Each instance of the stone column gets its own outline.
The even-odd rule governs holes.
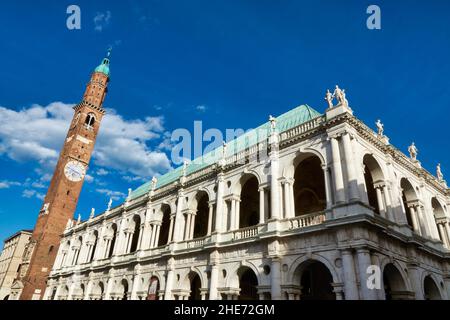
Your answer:
[[[230,230],[234,230],[237,229],[236,226],[236,202],[234,198],[231,198],[230,201],[230,209],[231,207],[230,214]]]
[[[417,300],[424,300],[423,290],[422,289],[422,285],[419,274],[418,267],[416,264],[409,264],[408,267],[409,273],[408,271],[410,282],[415,293],[416,299]]]
[[[216,250],[211,253],[210,258],[211,271],[210,278],[209,299],[212,300],[219,300],[217,287],[218,286],[219,276],[219,255],[217,250]]]
[[[271,178],[270,188],[271,192],[271,219],[279,219],[281,214],[280,209],[280,198],[279,183],[278,179],[279,175],[279,165],[278,154],[274,155],[272,153],[271,158],[271,164],[270,168]]]
[[[174,268],[173,264],[174,262],[174,258],[170,258],[168,262],[168,271],[166,279],[165,296],[164,300],[173,300],[172,290],[174,279]]]
[[[371,264],[371,259],[369,250],[365,248],[357,248],[357,254],[359,273],[360,280],[361,298],[364,300],[377,300],[377,294],[376,289],[370,289],[367,284],[368,276],[367,269]]]
[[[265,220],[264,214],[265,214],[264,210],[265,204],[265,194],[264,187],[259,187],[258,192],[259,190],[259,224],[263,224]]]
[[[212,221],[213,217],[214,205],[211,203],[209,203],[208,221],[207,233],[208,237],[211,233],[212,231]]]
[[[332,163],[334,178],[334,183],[335,201],[337,204],[345,202],[345,192],[343,180],[343,176],[341,164],[341,158],[340,154],[338,141],[336,137],[331,137],[330,139],[331,143]]]
[[[173,240],[173,235],[175,220],[175,213],[171,213],[170,215],[170,219],[169,234],[168,242],[172,242]],[[157,240],[156,240],[157,242],[159,241]]]
[[[235,229],[239,229],[240,227],[240,198],[236,198],[235,201],[236,202],[235,207]]]
[[[431,237],[431,234],[430,229],[428,225],[428,222],[426,218],[423,210],[421,205],[419,204],[416,209],[418,214],[419,225],[421,229],[421,232],[422,236],[426,236]]]
[[[138,289],[139,285],[139,276],[140,275],[136,274],[133,279],[133,281],[131,295],[130,299],[133,300],[139,300],[137,294]]]
[[[386,184],[382,187],[384,198],[386,205],[387,219],[389,219],[391,221],[395,222],[395,220],[392,205],[390,195],[390,191]]]
[[[190,227],[189,235],[189,239],[193,239],[194,237],[194,232],[195,224],[196,214],[195,212],[191,212]]]
[[[449,244],[449,250],[450,248],[450,228],[449,223],[447,220],[444,224],[446,230],[447,236],[447,240]]]
[[[378,203],[379,211],[380,215],[384,218],[386,218],[386,214],[384,206],[384,203],[382,197],[381,186],[376,186],[375,191],[376,189],[377,203]]]
[[[349,191],[349,201],[355,200],[360,200],[355,169],[356,164],[354,160],[350,137],[350,135],[347,131],[342,137],[343,144],[345,160],[347,171]]]
[[[356,280],[356,275],[355,271],[353,255],[351,251],[347,249],[341,251],[342,259],[343,264],[342,269],[344,277],[344,281],[345,299],[348,300],[358,300],[358,292]]]
[[[89,281],[85,291],[85,294],[83,298],[85,300],[90,300],[89,297],[92,290],[93,282],[91,281]]]
[[[446,231],[442,222],[441,222],[439,223],[438,224],[438,228],[441,235],[442,240],[445,247],[449,248],[448,237],[447,239]]]
[[[192,215],[190,211],[187,211],[185,221],[186,221],[185,225],[184,240],[189,240],[190,238],[190,230]]]
[[[272,258],[271,267],[270,277],[271,281],[271,299],[274,300],[280,300],[282,299],[281,290],[281,259],[278,257],[274,257]]]
[[[158,246],[159,236],[160,236],[161,222],[157,222],[155,225],[154,230],[155,228],[155,237],[153,247],[157,247]]]
[[[225,228],[224,229],[224,225],[226,225],[226,221],[223,221],[224,199],[223,201],[224,185],[225,181],[224,180],[224,172],[219,172],[217,178],[217,185],[216,212],[215,227],[215,231],[218,232],[223,232]]]
[[[181,189],[178,194],[178,199],[177,203],[175,221],[173,239],[174,242],[178,242],[182,240],[183,236],[184,217],[182,212],[184,208],[184,195]]]
[[[325,190],[326,200],[326,208],[327,210],[331,209],[332,205],[332,198],[330,182],[329,175],[328,167],[324,164],[322,166],[324,177]]]
[[[417,217],[416,209],[415,206],[410,206],[409,208],[410,210],[411,218],[413,226],[414,231],[416,231],[420,236],[421,234],[421,232],[419,223]]]
[[[110,277],[107,284],[107,287],[106,287],[104,299],[107,300],[112,300],[111,298],[111,294],[113,287],[114,282],[113,277]]]

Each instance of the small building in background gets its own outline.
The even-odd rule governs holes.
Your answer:
[[[11,289],[16,279],[20,278],[20,273],[23,263],[23,257],[31,235],[32,230],[22,230],[5,239],[3,249],[0,256],[0,300],[7,300],[11,299]]]

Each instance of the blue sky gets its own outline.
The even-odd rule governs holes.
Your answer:
[[[419,151],[419,161],[434,174],[437,162],[441,162],[444,174],[450,174],[450,151],[447,138],[450,100],[448,75],[450,71],[450,1],[280,1],[258,0],[224,1],[49,1],[37,3],[33,1],[1,1],[0,10],[0,240],[20,229],[33,228],[65,131],[65,125],[71,116],[70,105],[80,101],[91,72],[100,63],[108,46],[113,45],[111,61],[111,81],[105,107],[109,109],[109,118],[102,123],[101,132],[77,210],[86,219],[92,206],[99,212],[104,211],[110,195],[119,203],[129,187],[135,188],[155,174],[164,173],[170,166],[170,132],[178,127],[192,130],[194,120],[203,120],[203,129],[252,128],[268,120],[268,114],[278,115],[300,104],[308,104],[322,113],[326,107],[324,92],[336,84],[346,89],[348,99],[357,117],[372,127],[379,117],[392,144],[405,152],[411,141],[415,141]],[[366,9],[372,3],[381,7],[382,30],[368,30]],[[66,7],[76,3],[81,9],[81,30],[67,30]],[[118,146],[123,146],[125,152],[117,152]]]

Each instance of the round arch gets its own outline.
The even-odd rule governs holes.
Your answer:
[[[325,264],[317,260],[311,259],[307,259],[307,260],[298,265],[294,272],[293,279],[294,277],[294,284],[301,288],[301,300],[334,300],[337,298],[332,285],[334,282],[332,272]]]
[[[293,160],[294,169],[294,180],[293,191],[295,216],[298,216],[315,212],[319,212],[325,210],[327,201],[325,187],[325,174],[323,168],[323,164],[321,159],[313,153],[302,153]]]
[[[389,262],[384,265],[382,271],[383,289],[386,300],[399,300],[408,299],[406,294],[408,290],[408,284],[404,276],[401,271],[402,269],[397,267],[393,262]]]
[[[324,257],[320,255],[316,254],[311,254],[311,255],[299,257],[292,262],[288,270],[288,282],[292,284],[299,280],[299,277],[296,278],[296,272],[299,266],[303,264],[308,261],[317,261],[321,263],[327,267],[332,276],[333,282],[336,283],[342,282],[338,273],[333,266],[333,264]]]
[[[445,297],[444,293],[442,289],[439,285],[439,284],[443,281],[434,274],[426,271],[422,273],[422,283],[423,289],[422,287],[423,295],[425,300],[443,300],[443,297]]]

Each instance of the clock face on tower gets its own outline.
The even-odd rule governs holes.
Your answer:
[[[86,169],[84,165],[80,162],[71,160],[72,161],[68,161],[64,169],[64,173],[67,179],[74,182],[78,182],[81,181],[84,177],[86,173]]]

